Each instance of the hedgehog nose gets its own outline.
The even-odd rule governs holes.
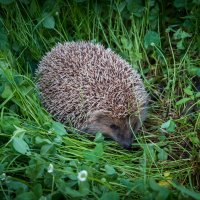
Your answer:
[[[122,147],[128,150],[130,150],[132,146],[132,143],[125,143],[121,146],[124,146]]]
[[[131,134],[133,133],[129,134],[129,137],[122,140],[121,143],[122,147],[126,149],[131,149],[133,140],[133,135]]]
[[[124,140],[119,142],[123,148],[127,149],[131,149],[133,140],[131,139],[127,140]]]

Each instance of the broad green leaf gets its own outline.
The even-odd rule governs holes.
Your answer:
[[[144,145],[143,150],[144,148],[144,153],[147,157],[148,158],[148,162],[155,162],[157,158],[156,159],[156,155],[155,146],[151,144],[147,144],[149,145]]]
[[[197,92],[195,95],[196,98],[199,98],[200,96],[200,92]]]
[[[22,94],[22,95],[26,96],[27,95],[31,93],[29,92],[31,92],[35,89],[33,87],[29,85],[30,86],[22,86],[21,85],[20,90]]]
[[[167,160],[168,156],[168,153],[162,149],[160,149],[158,155],[158,159],[161,161]]]
[[[16,130],[16,126],[20,126],[21,120],[20,122],[19,118],[12,116],[4,116],[0,121],[0,127],[1,131],[2,131],[7,134],[14,134],[12,133]]]
[[[200,200],[200,196],[199,192],[196,192],[188,189],[181,185],[178,185],[172,182],[173,187],[180,191],[181,193],[189,196],[190,197],[191,197],[196,200]]]
[[[162,124],[161,127],[162,128],[166,129],[170,127],[170,123],[171,121],[169,119],[168,121]]]
[[[2,92],[3,92],[5,88],[5,84],[2,83],[0,86],[0,94],[2,94]]]
[[[187,70],[190,74],[191,75],[195,75],[200,77],[200,68],[198,67],[193,66],[189,66],[188,65]]]
[[[189,132],[191,133],[187,133],[187,135],[191,142],[195,145],[196,145],[200,144],[200,140],[199,140],[197,132]]]
[[[187,8],[187,1],[185,0],[174,0],[173,5],[177,8]]]
[[[9,44],[7,35],[6,31],[2,28],[0,28],[0,42],[1,40],[0,44],[0,48],[1,50],[5,50],[9,48]]]
[[[15,126],[14,126],[16,130],[13,132],[14,137],[23,138],[23,137],[26,132],[26,130],[22,128]]]
[[[77,198],[75,197],[80,197],[84,196],[80,191],[72,189],[69,187],[65,186],[65,188],[64,193],[71,196],[72,197]]]
[[[190,86],[188,86],[188,87],[184,89],[184,91],[187,95],[191,96],[194,95],[193,91],[192,91]]]
[[[31,1],[29,8],[30,15],[33,16],[31,17],[37,16],[38,10],[39,5],[38,5],[36,1]]]
[[[75,160],[71,160],[69,163],[69,167],[70,166],[77,168],[79,163],[79,162],[76,158]]]
[[[128,38],[122,37],[121,40],[122,43],[124,48],[130,50],[132,47],[132,43],[131,42],[126,39]]]
[[[170,193],[168,189],[164,187],[161,187],[159,191],[156,196],[156,200],[167,200],[169,196]]]
[[[200,144],[200,141],[198,137],[190,137],[191,142],[195,145],[196,145]]]
[[[197,4],[195,5],[200,5],[200,0],[193,0],[192,3]]]
[[[10,4],[16,0],[0,0],[0,4],[5,4],[6,5]]]
[[[35,200],[36,198],[36,197],[33,192],[25,192],[23,193],[19,193],[15,199],[16,200]]]
[[[173,36],[175,40],[184,39],[190,37],[191,37],[191,35],[181,29],[178,29],[173,35]]]
[[[150,26],[152,30],[156,30],[156,28],[159,22],[159,11],[160,13],[159,7],[156,3],[151,9],[151,12],[149,12],[148,17],[149,23],[150,21]],[[153,3],[151,4],[153,4],[156,2],[154,1],[150,1],[149,4]]]
[[[4,90],[1,94],[1,97],[6,99],[12,97],[13,96],[13,92],[10,86],[6,84],[4,88]]]
[[[49,144],[53,143],[48,139],[44,138],[42,138],[39,136],[38,135],[35,139],[35,143],[38,144],[44,144],[42,143],[46,144],[45,143]]]
[[[135,1],[131,0],[126,0],[127,4],[127,7],[128,11],[137,17],[142,17],[143,13],[145,9],[143,6],[142,1],[140,0],[133,0]]]
[[[36,157],[31,159],[29,162],[29,164],[26,169],[26,175],[33,181],[39,178],[42,178],[44,176],[44,172],[47,167],[47,163],[40,157],[42,156],[38,154],[38,156],[36,153]]]
[[[167,132],[171,133],[175,131],[176,126],[175,122],[171,119],[161,125],[161,128],[166,130]]]
[[[151,45],[152,47],[152,43],[153,44],[157,46],[160,46],[160,37],[158,33],[153,31],[147,31],[147,32],[144,37],[144,46],[146,49],[150,47]]]
[[[12,143],[15,150],[20,153],[26,155],[30,156],[31,154],[30,149],[28,145],[22,138],[15,137],[12,139]]]
[[[128,179],[122,178],[124,179],[119,179],[121,184],[127,187],[128,189],[129,190],[130,190],[136,185]]]
[[[41,200],[47,200],[47,197],[46,196],[42,196],[38,199]]]
[[[61,179],[55,179],[56,185],[59,191],[60,191],[64,194],[71,197],[75,198],[80,197],[82,197],[82,195],[79,191],[72,189],[70,189],[72,188],[68,186],[67,182]]]
[[[34,194],[37,198],[38,200],[42,195],[42,185],[38,183],[36,184],[35,184],[32,190]]]
[[[52,155],[55,154],[55,146],[52,144],[46,144],[41,147],[40,154],[44,156],[50,154]]]
[[[119,5],[117,5],[118,11],[121,12],[123,11],[126,5],[126,1],[122,1],[124,2],[119,3]]]
[[[67,167],[65,168],[64,169],[66,174],[69,179],[73,180],[77,180],[77,175],[72,168],[73,167]]]
[[[105,167],[106,174],[111,175],[117,174],[116,173],[116,172],[113,166],[106,164]]]
[[[0,181],[5,181],[6,180],[7,182],[7,178],[6,173],[2,173],[3,171],[2,172],[0,168]]]
[[[0,75],[1,75],[5,76],[4,71],[6,69],[8,69],[9,65],[8,61],[2,59],[1,61],[0,59]],[[0,19],[1,21],[1,17]]]
[[[184,98],[182,99],[177,102],[176,103],[177,106],[180,105],[184,104],[191,100],[191,98]]]
[[[103,142],[104,141],[104,137],[102,133],[98,132],[95,137],[94,142],[95,142],[99,143],[97,142]]]
[[[90,186],[88,182],[89,181],[85,181],[83,182],[79,182],[79,190],[82,195],[83,196],[87,196],[89,194],[90,190]]]
[[[63,124],[59,122],[53,122],[52,127],[53,131],[57,134],[55,135],[59,135],[62,136],[67,134],[67,133],[65,129]]]
[[[21,86],[24,84],[25,84],[25,80],[24,77],[23,77],[19,75],[14,75],[14,80],[16,84],[16,85]],[[29,86],[28,84],[27,87]],[[20,88],[21,90],[21,87]]]
[[[160,187],[153,178],[150,178],[149,182],[149,186],[150,186],[152,190],[157,191],[161,190],[160,189]]]
[[[178,41],[176,45],[177,47],[177,49],[182,50],[186,49],[185,48],[185,46],[183,44],[183,40],[179,40],[181,41]]]
[[[96,146],[94,150],[94,153],[99,157],[101,157],[103,154],[103,147],[102,143],[98,143],[100,144],[96,144]]]
[[[117,192],[111,191],[112,192],[108,192],[104,193],[100,199],[101,200],[119,200],[119,196]]]
[[[50,15],[46,15],[44,21],[43,22],[43,26],[48,29],[53,29],[55,26],[55,21],[54,17]]]
[[[103,148],[102,143],[97,143],[96,146],[93,151],[85,150],[83,153],[84,156],[86,160],[89,160],[95,163],[97,163],[102,156],[103,154]]]
[[[24,192],[28,190],[28,186],[21,181],[18,181],[11,178],[13,177],[9,177],[7,183],[8,188],[11,190],[17,190],[15,191],[20,190],[22,192]]]
[[[21,51],[21,47],[17,42],[13,42],[12,47],[13,50],[18,53],[19,52]]]
[[[0,174],[1,176],[4,170],[5,166],[5,165],[0,163]]]
[[[84,157],[86,160],[94,162],[94,163],[98,162],[99,159],[98,158],[94,153],[93,151],[85,150],[83,153]]]
[[[164,142],[167,138],[165,135],[159,135],[158,137],[159,141],[160,141]]]
[[[61,136],[57,135],[57,136],[58,137],[54,138],[54,142],[58,144],[62,144],[63,140]]]

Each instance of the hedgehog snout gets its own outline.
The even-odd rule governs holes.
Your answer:
[[[122,147],[126,149],[130,149],[132,145],[133,141],[133,135],[131,131],[124,131],[124,132],[122,131],[121,133],[116,135],[113,139],[117,141]]]

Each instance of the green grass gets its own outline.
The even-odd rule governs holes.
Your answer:
[[[198,17],[199,5],[193,5],[185,15],[189,16],[193,15],[193,20],[189,27],[184,27],[181,14],[175,19],[168,9],[165,2],[161,1],[159,15],[156,11],[158,4],[150,5],[149,1],[145,1],[145,9],[140,14],[141,5],[135,9],[131,4],[123,1],[95,3],[85,1],[81,4],[71,0],[65,3],[61,1],[46,1],[42,4],[36,0],[26,1],[12,2],[6,5],[1,3],[0,32],[1,43],[0,48],[0,165],[0,199],[64,199],[121,199],[200,199],[200,174],[199,141],[200,123],[199,100],[200,94],[198,90],[200,75],[199,42],[198,34],[200,22]],[[113,141],[106,140],[99,134],[95,138],[89,135],[79,135],[74,128],[54,121],[41,104],[35,82],[34,72],[40,59],[49,50],[58,42],[70,41],[87,40],[101,43],[112,49],[133,65],[140,73],[150,97],[148,117],[136,137],[132,150],[128,151],[123,149]],[[86,170],[88,174],[87,180],[81,183],[77,178],[78,173],[82,170]],[[171,19],[163,18],[170,13]],[[53,172],[48,170],[53,164]],[[175,1],[173,9],[177,9]],[[182,5],[182,10],[187,9]]]

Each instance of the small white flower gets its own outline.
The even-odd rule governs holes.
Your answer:
[[[58,10],[55,14],[57,17],[59,14]]]
[[[79,181],[83,182],[86,181],[88,174],[89,173],[85,170],[83,170],[79,172],[77,177]]]
[[[47,170],[49,172],[47,173],[52,173],[54,171],[54,167],[53,164],[50,163]]]
[[[0,176],[0,180],[3,181],[6,179],[6,174],[4,173],[3,172]]]

